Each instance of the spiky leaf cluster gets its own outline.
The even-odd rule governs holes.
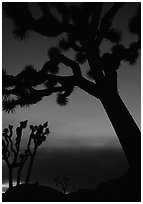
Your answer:
[[[9,75],[4,70],[3,73],[3,110],[9,113],[10,111],[13,112],[17,106],[22,106],[20,107],[32,105],[40,101],[41,101],[42,97],[44,97],[43,92],[39,92],[34,88],[32,87],[36,87],[40,85],[41,85],[46,82],[48,83],[49,81],[49,86],[47,86],[47,95],[49,95],[53,92],[49,91],[49,87],[53,87],[57,82],[53,84],[53,82],[51,79],[47,80],[47,78],[45,78],[44,83],[43,80],[43,76],[46,77],[46,74],[45,72],[45,74],[41,71],[37,72],[33,66],[29,65],[27,65],[19,74],[15,76]],[[51,66],[52,65],[47,63],[46,68],[46,72],[47,72],[49,68],[49,67],[53,67],[54,68],[56,66]],[[45,69],[44,65],[43,67],[43,70]]]
[[[56,98],[57,103],[61,106],[65,106],[68,102],[68,98],[66,97],[61,93],[60,93],[58,94],[57,95],[57,100]]]
[[[80,65],[81,64],[85,63],[87,59],[86,54],[85,54],[81,52],[77,52],[75,56],[76,63],[77,61]]]
[[[28,31],[30,31],[34,26],[34,20],[31,13],[30,12],[28,8],[28,7],[27,3],[21,2],[22,3],[10,2],[8,3],[3,3],[3,9],[5,10],[6,16],[11,17],[13,21],[14,25],[12,29],[13,36],[21,40],[25,39],[28,35]]]
[[[141,33],[141,6],[138,6],[137,12],[136,13],[134,17],[130,20],[129,24],[128,28],[129,26],[129,31],[134,34],[140,35]]]
[[[48,122],[46,122],[42,125],[36,126],[31,125],[30,128],[32,131],[31,138],[33,141],[36,149],[37,147],[38,149],[38,145],[39,146],[45,141],[47,136],[48,136],[50,132],[48,126]]]
[[[54,59],[59,57],[61,54],[60,50],[56,47],[53,47],[49,49],[48,52],[48,56],[50,59]]]
[[[13,113],[17,105],[17,104],[14,99],[4,99],[3,102],[3,111],[8,112],[6,113],[12,112]]]
[[[58,47],[62,50],[65,51],[69,51],[69,50],[71,47],[70,41],[68,41],[68,39],[61,38],[59,41]]]
[[[105,35],[105,37],[113,43],[119,43],[121,40],[121,31],[113,29],[112,27]]]

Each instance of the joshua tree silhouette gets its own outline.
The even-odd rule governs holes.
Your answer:
[[[31,132],[28,143],[27,148],[27,150],[30,156],[30,161],[27,174],[26,178],[25,183],[28,184],[30,180],[31,173],[34,160],[35,157],[37,152],[38,147],[46,140],[46,136],[50,133],[49,128],[47,128],[48,124],[48,122],[47,122],[42,125],[36,126],[31,125],[30,128],[32,132]],[[32,153],[32,151],[30,145],[31,147],[32,142],[32,140],[34,144],[33,151]]]
[[[16,128],[16,139],[15,137],[16,142],[14,144],[14,140],[12,140],[13,132],[13,126],[9,125],[8,128],[4,128],[2,136],[3,136],[2,145],[2,151],[3,161],[4,159],[6,163],[9,171],[9,188],[12,188],[13,184],[13,169],[15,168],[19,169],[17,171],[17,185],[21,184],[20,183],[21,176],[22,170],[27,159],[30,157],[30,162],[26,178],[26,183],[28,183],[30,178],[32,167],[33,161],[35,156],[37,152],[37,148],[42,144],[42,142],[46,140],[46,136],[50,133],[49,129],[47,128],[48,124],[48,122],[46,122],[42,125],[36,126],[31,125],[30,127],[32,132],[31,132],[28,143],[27,142],[27,147],[24,152],[25,153],[21,153],[20,148],[22,133],[23,129],[26,128],[27,124],[27,119],[26,121],[20,122],[20,126]],[[33,154],[31,148],[32,143],[32,139],[34,142],[34,147]]]
[[[2,133],[3,138],[2,145],[2,151],[3,161],[4,159],[6,163],[9,171],[9,187],[10,189],[13,185],[13,169],[17,167],[19,167],[17,178],[17,184],[19,184],[20,178],[20,176],[21,170],[28,156],[27,152],[25,150],[24,154],[20,154],[20,146],[22,134],[22,130],[27,127],[27,121],[22,121],[24,122],[20,122],[20,126],[16,128],[16,132],[17,136],[15,139],[16,140],[15,144],[15,148],[14,149],[13,139],[12,141],[13,130],[13,126],[9,125],[7,129],[6,127],[3,131],[3,135]],[[20,161],[18,161],[19,158],[17,157],[20,157]]]
[[[132,65],[135,64],[139,54],[141,33],[141,28],[140,24],[141,20],[140,14],[141,12],[140,3],[138,3],[139,6],[135,16],[129,21],[129,31],[137,36],[138,40],[132,43],[127,47],[121,44],[121,33],[112,27],[112,22],[116,14],[123,5],[124,7],[124,3],[113,3],[112,7],[102,16],[103,3],[81,3],[76,6],[74,3],[67,4],[63,3],[37,3],[43,15],[37,19],[34,18],[31,12],[28,8],[28,3],[3,3],[3,7],[7,16],[11,18],[14,22],[13,35],[17,38],[21,40],[25,39],[31,30],[48,37],[55,37],[59,36],[59,45],[50,49],[48,53],[50,60],[44,64],[40,71],[36,71],[31,65],[25,67],[23,71],[15,76],[9,75],[3,70],[3,110],[8,112],[13,111],[16,106],[27,106],[39,102],[44,96],[48,96],[53,93],[57,93],[57,101],[59,105],[64,105],[68,102],[68,98],[73,91],[75,86],[77,86],[91,95],[100,100],[113,126],[124,151],[129,162],[130,168],[135,175],[140,177],[140,160],[141,154],[140,131],[119,95],[117,85],[117,70],[119,69],[121,61],[125,61]],[[111,52],[107,52],[101,56],[100,50],[100,46],[103,39],[107,39],[112,43]],[[61,63],[64,64],[72,70],[73,75],[67,76],[61,76],[57,75],[59,69],[58,65]],[[89,66],[88,76],[90,80],[83,76],[81,68],[79,65],[85,62],[87,59]],[[72,48],[75,52],[75,61],[71,60],[62,53],[62,51],[67,51]],[[54,7],[61,16],[58,20],[50,10]],[[40,84],[45,84],[45,89],[37,90],[34,87]],[[9,96],[14,94],[15,98],[9,97]]]

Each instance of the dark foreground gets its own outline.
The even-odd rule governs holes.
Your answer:
[[[21,185],[18,187],[13,187],[11,190],[9,189],[3,194],[2,201],[5,202],[48,202],[46,201],[53,202],[62,202],[60,201],[71,202],[73,201],[78,202],[91,202],[89,201],[108,202],[140,202],[141,200],[141,185],[140,180],[135,179],[132,175],[128,173],[119,179],[118,180],[110,181],[107,182],[102,184],[95,189],[90,190],[84,189],[79,190],[75,192],[68,194],[63,194],[63,193],[49,187],[35,184]]]

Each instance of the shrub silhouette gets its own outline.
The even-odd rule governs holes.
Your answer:
[[[13,186],[13,169],[17,168],[17,185],[21,184],[20,183],[21,176],[22,170],[27,159],[30,157],[30,162],[26,178],[26,183],[28,183],[30,178],[32,167],[33,161],[36,155],[38,147],[46,140],[46,136],[50,133],[48,127],[48,122],[46,122],[42,125],[36,126],[30,125],[31,132],[28,143],[27,142],[27,147],[23,153],[21,153],[20,147],[21,143],[22,133],[23,129],[26,128],[27,124],[27,119],[26,121],[22,121],[20,122],[20,126],[16,128],[16,133],[15,144],[14,142],[14,138],[12,141],[13,131],[13,126],[11,125],[8,126],[8,128],[4,128],[2,136],[3,136],[2,145],[2,157],[4,161],[5,161],[8,168],[9,174],[9,188],[12,188]],[[34,143],[34,149],[32,153],[31,147],[31,143],[33,139]]]
[[[75,186],[70,182],[69,178],[68,178],[64,176],[61,178],[58,177],[53,180],[56,182],[56,186],[61,186],[61,191],[65,194],[69,192],[66,190],[68,190],[70,186],[74,189],[75,189]]]
[[[121,98],[118,92],[117,81],[117,71],[119,68],[122,61],[128,62],[129,64],[134,65],[138,59],[140,46],[141,30],[141,12],[140,3],[138,3],[138,8],[137,12],[129,22],[129,31],[133,34],[137,35],[137,40],[133,42],[127,47],[121,44],[121,32],[113,28],[112,23],[115,16],[119,10],[123,7],[125,3],[118,2],[114,3],[108,11],[102,16],[103,3],[83,3],[77,4],[71,3],[67,4],[63,3],[37,3],[43,15],[37,19],[33,17],[31,12],[28,8],[28,3],[7,3],[3,3],[5,14],[13,20],[14,26],[12,31],[14,36],[15,37],[21,40],[25,39],[30,31],[34,31],[42,35],[49,37],[55,37],[60,36],[58,47],[53,47],[48,51],[49,61],[45,62],[40,71],[36,71],[31,65],[25,67],[25,69],[15,76],[9,75],[3,70],[3,110],[8,112],[13,110],[18,106],[22,107],[31,105],[37,103],[42,100],[43,97],[51,95],[53,93],[57,93],[57,103],[60,105],[66,105],[69,97],[76,86],[80,88],[89,94],[100,100],[112,124],[130,165],[130,169],[140,182],[141,145],[140,141],[141,139],[140,131]],[[69,76],[61,76],[57,75],[59,70],[58,66],[61,62],[72,70],[73,74]],[[109,40],[112,44],[110,52],[106,52],[101,56],[100,48],[101,42],[105,39]],[[86,60],[89,65],[88,78],[84,77],[79,63],[83,64]],[[67,57],[63,53],[63,51],[67,51],[71,49],[75,51],[75,61]],[[54,7],[60,15],[62,19],[60,20],[50,11]],[[45,89],[38,90],[33,88],[41,84],[45,84]],[[12,95],[15,97],[8,97]]]

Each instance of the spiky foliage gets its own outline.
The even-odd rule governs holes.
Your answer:
[[[36,74],[37,72],[33,65],[26,65],[21,73],[26,76],[29,76],[29,78]]]
[[[86,54],[79,52],[77,52],[75,57],[76,63],[77,61],[80,65],[81,64],[85,63],[87,59]]]
[[[119,43],[121,40],[121,31],[117,30],[116,30],[112,28],[112,29],[109,30],[105,35],[105,37],[113,43]]]
[[[136,47],[136,43],[132,43],[134,44],[131,44],[129,48],[127,49],[125,59],[128,63],[129,61],[130,66],[131,65],[137,64],[136,63],[139,56],[139,53],[137,48]]]
[[[12,75],[8,75],[6,69],[3,69],[2,72],[2,88],[4,89],[10,87],[8,86],[13,86],[14,84],[14,79],[13,81],[14,77]]]
[[[21,40],[25,39],[28,35],[28,31],[32,29],[34,26],[34,20],[31,13],[30,12],[28,8],[27,3],[22,3],[24,2],[17,4],[19,3],[12,2],[8,2],[10,3],[3,3],[3,7],[7,16],[12,18],[14,25],[14,27],[12,29],[13,36]]]
[[[141,48],[141,5],[139,5],[137,10],[135,16],[134,15],[132,19],[131,17],[128,27],[130,32],[134,34],[137,34],[138,38],[138,47]]]
[[[26,184],[29,183],[32,170],[34,159],[37,153],[37,151],[39,147],[42,143],[46,141],[46,137],[48,136],[50,132],[48,126],[48,122],[45,122],[43,125],[35,126],[32,125],[30,126],[31,132],[28,143],[27,147],[27,151],[30,156],[30,162],[29,164],[27,173],[25,182]],[[33,149],[32,147],[33,145]]]
[[[6,98],[4,98],[3,101],[3,109],[4,111],[9,113],[11,110],[12,114],[14,112],[17,105],[18,105],[14,99]]]
[[[48,75],[47,73],[51,70],[55,70],[55,62],[53,63],[49,63],[47,62],[43,67],[43,69],[38,72],[31,65],[27,65],[23,70],[22,72],[15,76],[9,75],[4,70],[3,73],[3,110],[9,113],[11,111],[13,112],[17,106],[22,106],[20,107],[32,105],[40,101],[45,95],[49,96],[48,95],[52,94],[53,89],[57,82],[57,80],[54,80],[55,81],[56,81],[54,84],[53,82],[53,78],[53,77]],[[45,90],[38,90],[34,88],[36,87],[43,84],[44,83],[48,84]],[[48,80],[47,76],[49,76]],[[45,80],[42,79],[45,78]]]
[[[112,52],[113,53],[117,55],[124,55],[125,51],[125,47],[121,44],[117,44],[115,45],[111,48]]]
[[[59,57],[61,54],[60,50],[56,47],[53,47],[49,49],[48,52],[48,56],[50,59],[54,59]]]
[[[58,94],[57,95],[57,99],[56,100],[59,105],[62,106],[66,105],[68,102],[68,98],[66,97],[61,93],[60,93]]]
[[[31,12],[28,8],[28,3],[3,3],[6,14],[13,19],[14,25],[17,30],[17,37],[21,38],[28,32],[32,30],[43,35],[50,37],[59,37],[59,42],[57,47],[53,47],[48,50],[48,55],[49,61],[45,62],[41,70],[37,72],[31,65],[26,67],[23,71],[16,76],[9,75],[5,72],[3,72],[3,110],[8,111],[12,110],[19,105],[22,107],[34,104],[40,101],[44,96],[48,96],[53,93],[57,93],[57,103],[61,105],[67,104],[69,96],[72,93],[73,87],[78,86],[92,95],[91,90],[86,87],[91,85],[89,80],[83,77],[81,69],[77,63],[83,64],[87,61],[89,65],[89,68],[87,76],[92,80],[93,85],[98,84],[103,84],[106,80],[111,81],[112,77],[119,68],[122,61],[125,61],[134,66],[138,58],[140,45],[140,36],[138,42],[131,43],[128,48],[121,44],[122,34],[120,30],[114,28],[112,23],[116,15],[124,3],[119,2],[111,4],[111,6],[103,16],[102,12],[104,5],[103,3],[71,3],[69,4],[52,2],[54,3],[37,3],[43,15],[37,19],[33,19]],[[131,20],[129,24],[129,29],[132,33],[140,35],[140,8]],[[61,62],[72,70],[73,76],[61,76],[57,75],[59,72],[59,65]],[[100,46],[104,39],[111,41],[111,52],[106,52],[101,56]],[[63,55],[62,51],[69,51],[69,49],[73,49],[75,56],[75,61],[74,61]],[[44,85],[45,89],[40,90],[35,88]],[[54,7],[56,15],[51,12]]]
[[[141,6],[139,6],[136,13],[134,17],[130,20],[129,24],[128,28],[129,26],[129,31],[134,34],[140,35],[141,31]]]
[[[53,66],[49,67],[47,71],[52,74],[58,74],[59,72],[59,67],[55,65],[56,66]]]
[[[6,16],[11,17],[13,21],[15,26],[12,28],[13,36],[21,40],[28,36],[28,32],[30,31],[34,31],[39,33],[43,35],[50,36],[57,36],[64,32],[64,25],[61,24],[52,14],[49,9],[49,5],[46,3],[38,3],[43,14],[41,18],[39,19],[34,19],[31,12],[28,7],[28,3],[15,3],[11,2],[13,3],[3,3],[3,9],[5,10]]]
[[[18,39],[21,40],[21,41],[26,39],[27,37],[28,39],[29,33],[26,27],[23,28],[19,26],[20,27],[17,26],[16,28],[15,25],[12,29],[13,37]]]
[[[71,47],[70,41],[69,43],[68,40],[63,38],[62,37],[59,41],[59,44],[58,45],[60,49],[64,51],[68,51]]]

